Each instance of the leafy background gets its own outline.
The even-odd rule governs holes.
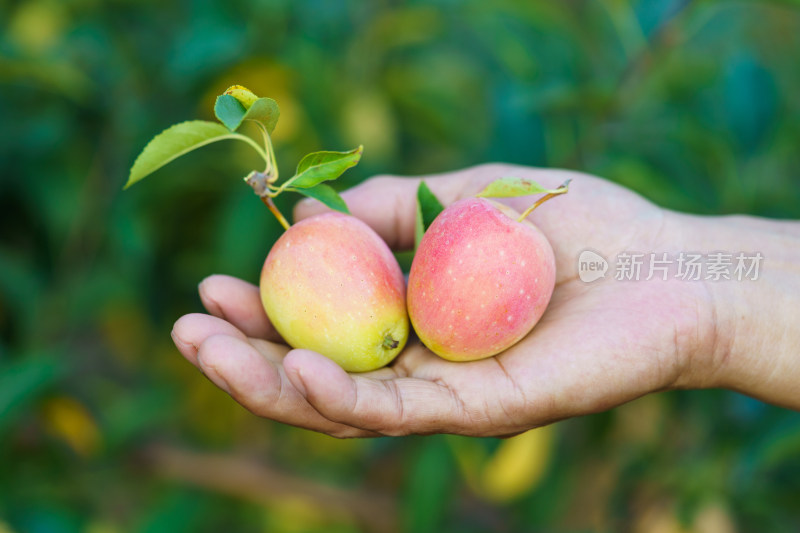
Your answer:
[[[0,531],[6,532],[361,531],[798,531],[800,521],[800,415],[721,390],[653,395],[606,413],[571,420],[506,441],[446,437],[342,441],[255,418],[206,381],[177,354],[168,334],[177,316],[200,309],[195,286],[207,273],[220,272],[254,280],[280,229],[240,179],[259,162],[246,147],[223,142],[178,161],[125,193],[120,191],[135,156],[151,136],[179,120],[211,119],[214,97],[235,81],[279,101],[283,113],[275,135],[279,163],[292,166],[307,151],[365,145],[364,161],[342,179],[350,186],[375,173],[413,174],[448,170],[489,161],[576,168],[607,177],[671,208],[710,214],[738,212],[800,219],[800,98],[800,4],[796,1],[454,1],[254,0],[157,2],[153,0],[0,0]]]

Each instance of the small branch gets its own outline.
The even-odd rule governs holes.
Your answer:
[[[270,210],[273,214],[278,220],[281,225],[283,226],[284,230],[288,230],[291,226],[278,209],[274,203],[271,197],[267,196],[262,196],[261,198],[263,202]]]
[[[398,509],[393,496],[370,490],[347,489],[326,484],[278,470],[266,464],[235,455],[223,454],[200,453],[163,445],[152,445],[144,449],[143,458],[147,467],[161,477],[193,485],[262,505],[276,505],[288,499],[304,499],[333,519],[340,517],[354,518],[363,525],[366,530],[381,533],[395,533],[398,528]]]
[[[260,197],[273,196],[273,194],[270,190],[269,183],[269,178],[267,174],[255,171],[253,171],[245,178],[245,182],[253,189],[256,195]]]
[[[253,171],[245,178],[245,182],[252,187],[256,195],[260,197],[262,201],[274,215],[285,230],[289,230],[290,224],[278,209],[273,200],[274,197],[277,196],[280,190],[272,191],[271,183],[269,174]]]

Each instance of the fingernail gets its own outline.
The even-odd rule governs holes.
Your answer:
[[[185,350],[192,349],[196,351],[196,347],[193,345],[184,341],[178,337],[173,329],[171,332],[171,337],[173,341],[176,345],[181,351]]]
[[[219,274],[215,273],[208,275],[199,282],[197,288],[198,286],[198,292],[201,292],[208,287],[208,283],[211,277],[219,276]]]
[[[227,320],[222,308],[219,304],[208,292],[208,277],[198,284],[198,293],[202,303],[205,307],[207,311],[213,315],[223,319],[223,320]]]
[[[207,365],[203,363],[202,359],[198,358],[199,365],[205,376],[217,386],[229,394],[232,394],[230,387],[223,377],[218,373],[214,367]]]

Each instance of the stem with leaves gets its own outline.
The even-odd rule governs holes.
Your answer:
[[[126,188],[147,176],[173,160],[191,151],[211,143],[223,140],[238,140],[244,142],[254,149],[265,162],[264,172],[252,171],[245,180],[286,230],[291,226],[276,206],[273,199],[284,192],[296,192],[319,201],[332,209],[345,213],[350,213],[345,203],[332,186],[325,183],[337,179],[347,170],[360,161],[363,147],[344,152],[322,151],[306,155],[299,163],[294,175],[278,186],[279,171],[271,138],[280,113],[277,103],[269,98],[260,98],[242,86],[232,86],[217,98],[214,110],[219,123],[204,121],[188,121],[174,125],[152,139],[145,147],[132,166]],[[262,137],[263,147],[252,138],[235,131],[246,121],[255,123]]]
[[[567,179],[562,185],[555,189],[547,189],[532,180],[512,177],[505,177],[496,180],[485,187],[476,197],[485,198],[518,197],[544,193],[545,195],[538,200],[517,218],[517,222],[521,222],[538,206],[556,196],[567,193],[571,179]],[[436,217],[445,209],[441,202],[433,193],[425,182],[421,180],[417,192],[417,211],[415,231],[415,250],[419,245],[423,236]]]

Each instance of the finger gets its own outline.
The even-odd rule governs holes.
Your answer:
[[[237,328],[223,319],[199,313],[194,313],[180,317],[174,325],[171,335],[176,346],[183,356],[191,363],[199,368],[197,358],[198,349],[205,339],[213,335],[226,335],[246,341],[246,336]]]
[[[239,328],[246,336],[276,341],[281,341],[280,336],[275,330],[265,313],[261,300],[259,287],[234,277],[223,275],[213,275],[204,279],[200,284],[198,289],[201,300],[205,308],[213,315],[229,322]]]
[[[237,336],[221,335],[211,335],[203,341],[199,348],[197,358],[199,366],[212,382],[228,393],[240,404],[256,415],[289,424],[341,437],[376,436],[373,433],[328,420],[313,408],[308,403],[287,378],[280,365],[272,362],[253,346]]]
[[[197,350],[207,337],[220,334],[232,336],[248,342],[272,361],[281,364],[283,356],[289,349],[285,344],[272,342],[261,339],[249,338],[227,321],[208,315],[198,313],[186,315],[178,320],[173,328],[172,335],[173,340],[181,353],[194,365],[199,368],[197,360]]]
[[[321,415],[330,420],[386,435],[425,434],[439,432],[462,433],[470,424],[470,419],[458,397],[445,386],[419,378],[376,379],[355,374],[348,374],[332,361],[317,353],[306,350],[293,350],[284,358],[284,368],[287,376],[294,386]]]

